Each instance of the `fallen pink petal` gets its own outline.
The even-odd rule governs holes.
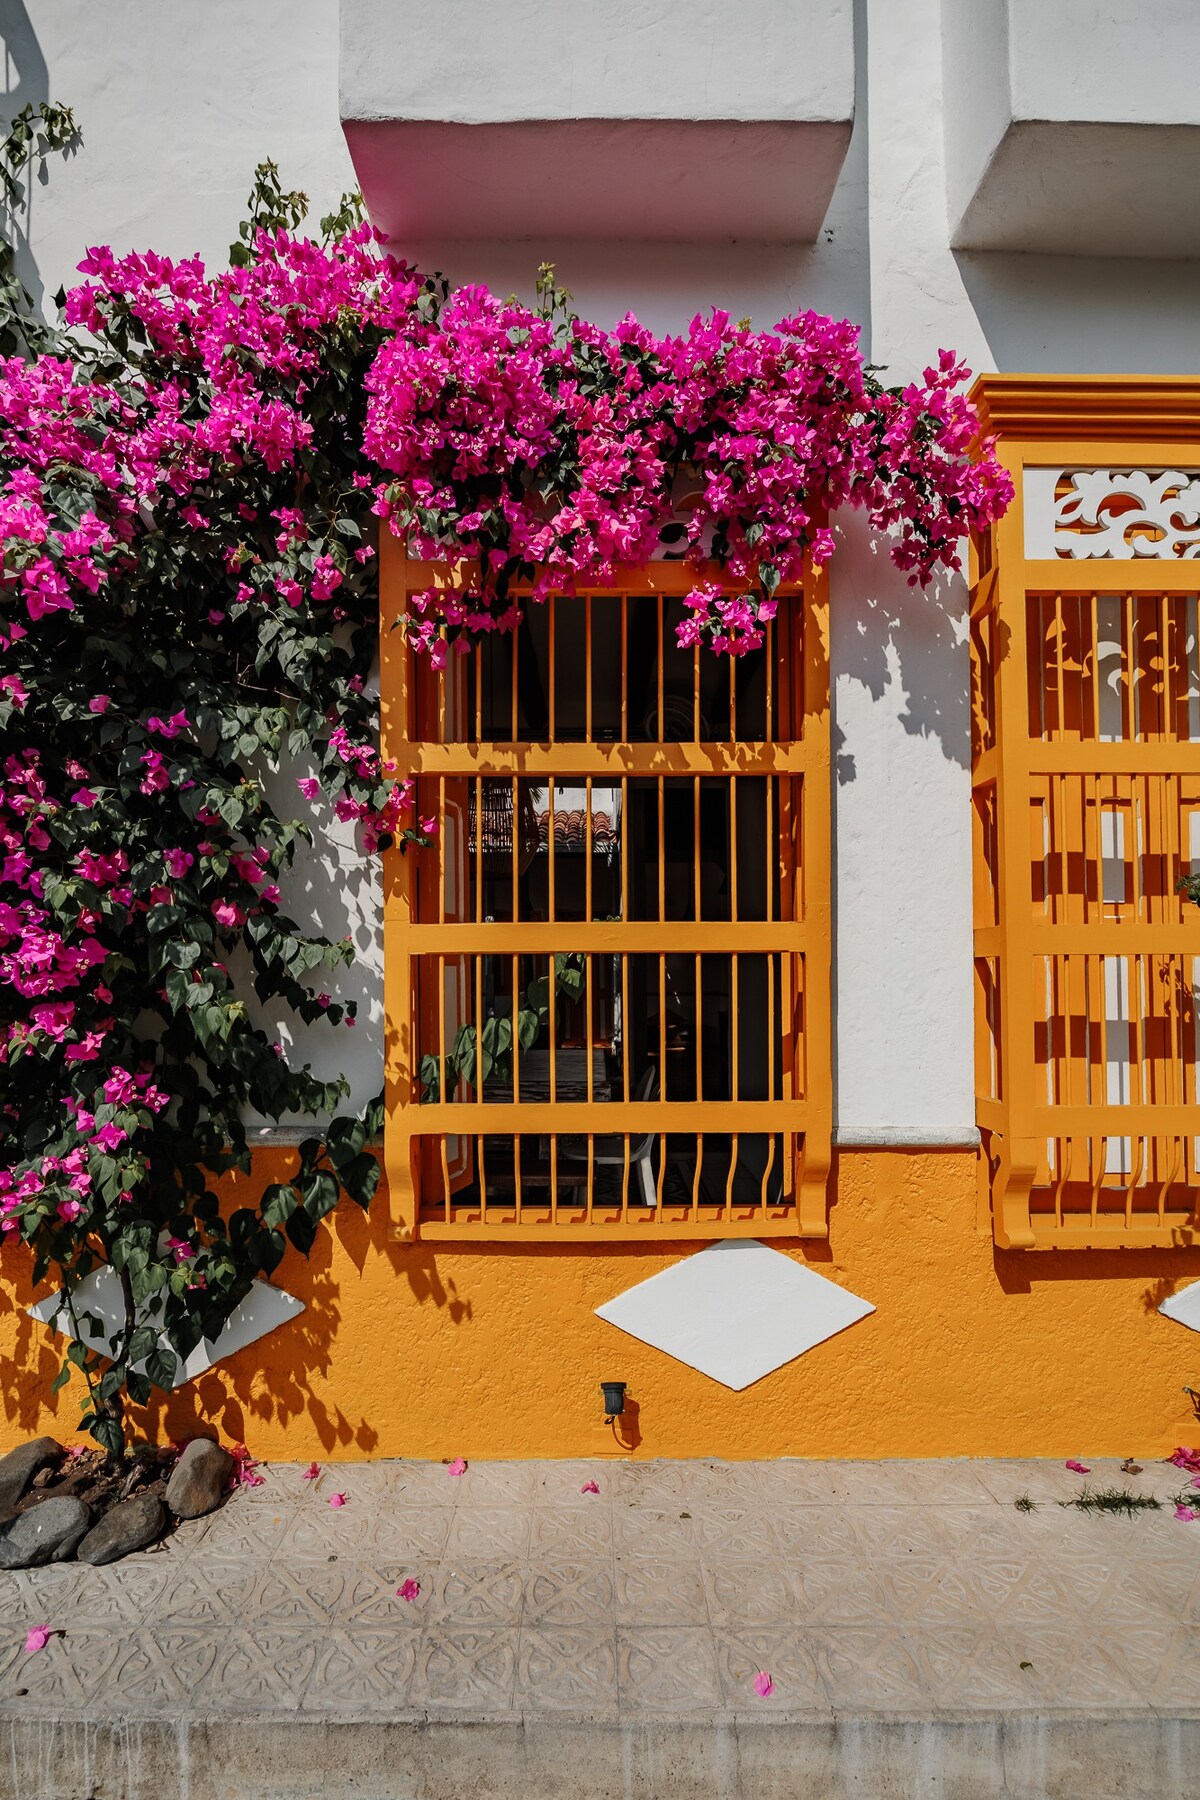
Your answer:
[[[317,1480],[321,1472],[320,1465],[314,1461],[310,1463],[307,1469],[303,1472],[302,1479],[306,1481],[313,1481]]]
[[[594,1480],[590,1480],[581,1485],[580,1494],[600,1494],[600,1489],[598,1483]]]
[[[1065,1464],[1066,1469],[1079,1474],[1086,1474],[1091,1472],[1090,1467],[1075,1459],[1068,1459]]]
[[[766,1671],[759,1671],[755,1674],[753,1684],[756,1694],[762,1698],[770,1697],[774,1690],[774,1684],[772,1676]]]
[[[25,1654],[34,1654],[44,1649],[52,1633],[52,1628],[48,1625],[35,1625],[27,1631],[24,1646]]]
[[[1177,1505],[1174,1510],[1174,1517],[1178,1520],[1184,1522],[1193,1522],[1199,1515],[1190,1507],[1182,1503]]]
[[[336,1509],[344,1507],[347,1503],[347,1495],[343,1492],[337,1492],[330,1496],[328,1503],[329,1506]]]
[[[407,1578],[397,1590],[397,1596],[410,1603],[416,1600],[420,1593],[420,1583],[412,1578]]]
[[[452,1477],[461,1477],[466,1471],[468,1466],[465,1460],[461,1457],[457,1457],[451,1461],[448,1467],[448,1474]]]

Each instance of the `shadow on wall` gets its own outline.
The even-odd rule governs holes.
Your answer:
[[[1200,374],[1200,263],[1056,256],[958,250],[955,255],[962,280],[998,369],[1019,372]]]
[[[382,1198],[368,1214],[345,1200],[318,1233],[309,1259],[290,1252],[272,1280],[304,1302],[306,1310],[287,1324],[168,1395],[157,1394],[145,1409],[131,1409],[131,1429],[153,1441],[181,1440],[216,1429],[227,1441],[253,1444],[261,1424],[283,1427],[307,1418],[326,1453],[374,1453],[380,1436],[365,1413],[355,1419],[320,1393],[331,1377],[332,1351],[341,1334],[344,1354],[365,1330],[376,1347],[388,1321],[366,1316],[354,1292],[341,1293],[347,1263],[362,1275],[369,1260],[385,1259],[419,1304],[441,1310],[454,1326],[471,1320],[472,1307],[440,1273],[431,1247],[403,1248],[391,1238],[388,1210]],[[59,1434],[69,1439],[75,1432],[76,1404],[83,1391],[78,1376],[56,1397],[51,1391],[65,1341],[25,1312],[33,1299],[32,1258],[19,1249],[8,1252],[0,1295],[0,1383],[5,1419],[25,1432],[46,1428],[46,1414],[55,1414]],[[294,1153],[280,1150],[256,1157],[254,1174],[222,1184],[227,1199],[238,1204],[248,1183],[256,1196],[268,1181],[283,1178]],[[399,1363],[381,1368],[380,1377],[391,1389],[404,1373]]]
[[[925,588],[907,586],[907,577],[891,563],[886,539],[873,540],[862,515],[844,513],[834,524],[839,545],[832,566],[831,676],[835,689],[833,728],[835,765],[839,785],[856,779],[855,757],[844,749],[845,735],[837,720],[836,685],[847,680],[861,685],[876,703],[887,701],[901,727],[910,735],[936,741],[946,759],[965,770],[970,767],[969,656],[966,613],[967,595],[964,579],[947,573]]]
[[[484,280],[498,294],[516,293],[531,303],[538,264],[551,261],[582,315],[609,325],[632,309],[649,329],[664,333],[683,330],[694,315],[713,306],[729,311],[734,320],[748,315],[759,329],[773,326],[783,314],[811,309],[850,318],[861,326],[864,355],[870,357],[871,284],[868,197],[868,142],[866,0],[854,0],[855,72],[855,119],[850,144],[825,218],[814,244],[782,245],[742,241],[694,243],[670,241],[441,241],[392,244],[393,251],[425,270],[442,270],[454,285]]]
[[[0,7],[0,38],[4,59],[4,94],[0,104],[5,125],[28,103],[35,108],[50,98],[48,69],[34,28],[23,0],[2,0]],[[3,208],[4,224],[15,246],[15,273],[32,298],[36,310],[44,314],[44,285],[29,241],[38,185],[45,186],[51,177],[46,159],[34,160],[23,178],[26,194],[22,214],[15,216]]]

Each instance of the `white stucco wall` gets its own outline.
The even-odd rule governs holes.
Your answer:
[[[631,307],[657,327],[679,325],[709,302],[767,323],[806,305],[850,316],[862,325],[869,354],[903,380],[950,344],[979,369],[1200,372],[1195,265],[951,251],[949,241],[942,95],[941,0],[857,0],[856,131],[828,215],[815,243],[804,247],[625,243],[425,243],[410,248],[452,276],[530,291],[537,261],[551,257],[582,310],[606,321]],[[973,1115],[967,663],[960,582],[915,595],[850,518],[834,568],[837,1112],[843,1134],[885,1131],[916,1137],[970,1130]],[[323,206],[347,183],[349,171],[337,124],[336,8],[332,0],[246,6],[223,0],[179,13],[136,0],[94,14],[74,0],[10,1],[1,12],[23,98],[43,91],[78,108],[85,149],[36,196],[30,244],[51,292],[86,241],[219,253],[230,238],[254,161],[274,155],[287,185],[304,185]],[[342,1056],[362,1093],[377,1079],[377,1040],[367,1028]],[[370,904],[358,899],[356,934],[368,940]],[[793,16],[801,0],[777,0],[781,15]],[[319,911],[320,878],[304,876]]]

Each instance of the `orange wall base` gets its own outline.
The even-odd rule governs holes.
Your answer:
[[[391,1240],[383,1197],[369,1218],[345,1202],[320,1232],[310,1260],[290,1252],[274,1279],[308,1303],[304,1315],[148,1410],[138,1423],[158,1438],[188,1436],[207,1423],[265,1460],[387,1456],[492,1458],[590,1456],[614,1447],[601,1415],[599,1380],[624,1379],[633,1403],[629,1420],[638,1456],[855,1457],[1154,1455],[1200,1437],[1181,1385],[1200,1376],[1200,1338],[1154,1311],[1162,1297],[1200,1277],[1200,1249],[1086,1253],[997,1252],[980,1204],[976,1157],[969,1153],[842,1152],[835,1164],[830,1244],[781,1247],[877,1305],[875,1314],[741,1393],[731,1392],[594,1317],[594,1307],[700,1246],[624,1250],[606,1246],[403,1247]],[[20,1256],[6,1250],[0,1301],[1,1451],[39,1431],[74,1437],[77,1389],[49,1393],[59,1362],[53,1334],[22,1311],[33,1297]],[[255,1181],[279,1179],[290,1152],[260,1152]]]

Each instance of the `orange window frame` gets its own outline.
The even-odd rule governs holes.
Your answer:
[[[591,725],[591,655],[587,660],[588,727],[582,742],[556,738],[552,700],[548,741],[480,742],[479,716],[453,727],[455,658],[447,678],[414,654],[398,626],[413,591],[465,580],[444,565],[410,560],[402,544],[385,531],[381,544],[381,748],[385,763],[418,781],[418,805],[445,820],[456,805],[469,814],[467,853],[482,856],[483,785],[538,781],[548,785],[552,839],[555,784],[568,781],[586,789],[590,835],[593,784],[658,781],[661,852],[662,781],[689,777],[698,797],[704,779],[765,778],[764,789],[778,792],[779,902],[762,920],[739,921],[734,870],[733,924],[669,918],[659,896],[658,919],[595,916],[589,895],[586,919],[569,922],[485,920],[479,903],[456,891],[455,853],[443,828],[430,848],[390,848],[383,858],[386,1104],[384,1161],[394,1236],[401,1241],[715,1238],[768,1235],[825,1238],[832,1129],[830,734],[827,579],[820,570],[784,590],[772,638],[788,693],[777,698],[787,730],[767,730],[767,742],[718,742],[662,740],[662,637],[666,603],[688,591],[698,577],[677,562],[657,562],[583,595],[589,621],[611,608],[614,631],[634,596],[659,607],[659,741],[602,741]],[[590,970],[597,958],[657,960],[721,952],[732,960],[736,1015],[738,956],[778,959],[780,1067],[768,1099],[681,1100],[637,1095],[626,1060],[624,1098],[594,1098],[590,1071],[584,1096],[544,1098],[521,1094],[519,1057],[512,1092],[501,1102],[460,1082],[431,1100],[419,1077],[422,1053],[432,1040],[441,1059],[454,1034],[455,992],[464,992],[474,1020],[486,1017],[477,970],[484,957],[512,962],[515,994],[519,959],[574,952]],[[455,1203],[455,1163],[464,1142],[495,1143],[497,1134],[521,1134],[549,1146],[549,1191],[522,1199],[519,1172],[514,1195],[488,1191],[482,1170],[474,1203]],[[686,1205],[662,1189],[668,1133],[732,1133],[729,1187],[722,1204],[702,1203],[699,1177]],[[603,1199],[593,1178],[598,1147],[616,1134],[627,1146],[645,1132],[663,1145],[653,1203],[639,1205],[627,1161],[619,1196]],[[782,1190],[747,1201],[732,1192],[739,1131],[782,1137]],[[560,1152],[565,1140],[586,1160],[587,1182],[564,1188]],[[591,973],[586,981],[588,1030],[593,1030]],[[737,1093],[735,1029],[733,1093]]]
[[[1009,1249],[1155,1247],[1194,1241],[1200,1204],[1200,1039],[1193,996],[1200,973],[1200,914],[1176,892],[1178,877],[1200,866],[1200,678],[1196,609],[1200,564],[1192,556],[1150,554],[1168,532],[1116,503],[1102,555],[1080,553],[1071,534],[1101,530],[1075,502],[1084,482],[1141,472],[1145,483],[1200,465],[1200,380],[992,376],[974,390],[982,424],[1014,480],[1017,497],[1004,518],[972,546],[970,609],[977,1119],[983,1139],[995,1241]]]

